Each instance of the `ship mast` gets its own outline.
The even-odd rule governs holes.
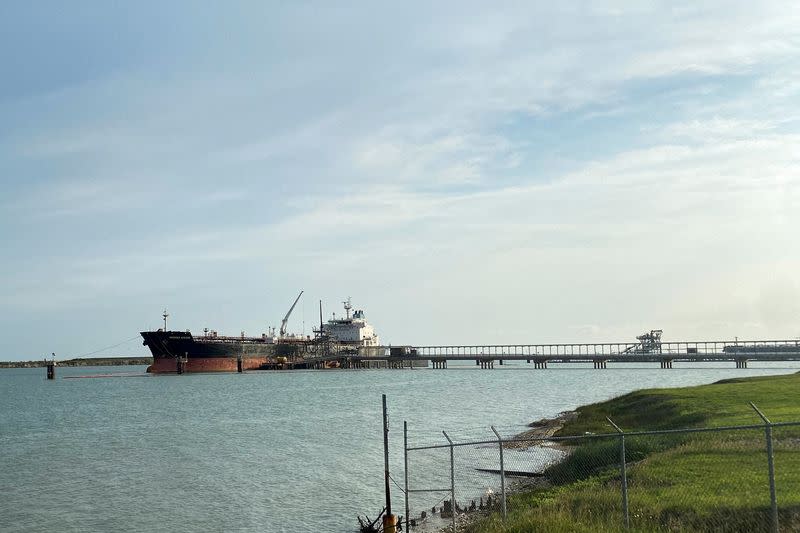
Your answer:
[[[343,302],[345,310],[346,310],[346,318],[349,319],[351,318],[350,313],[350,312],[352,308],[351,301],[351,297],[347,297],[349,298],[347,300]]]
[[[164,330],[166,333],[167,329],[167,319],[169,315],[167,312],[166,308],[165,308],[162,314],[163,319],[164,323]]]

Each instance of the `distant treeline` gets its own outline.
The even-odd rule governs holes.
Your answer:
[[[153,361],[152,357],[107,357],[105,358],[82,358],[63,360],[56,360],[57,366],[68,366],[72,367],[83,366],[111,366],[134,365],[150,365]],[[45,367],[44,359],[33,361],[0,361],[0,368],[28,368]]]

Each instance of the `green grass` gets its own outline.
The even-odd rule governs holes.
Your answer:
[[[768,531],[770,522],[770,502],[764,429],[659,436],[626,436],[626,455],[631,531]],[[614,433],[606,415],[626,431],[761,424],[761,420],[748,404],[752,400],[773,422],[800,421],[800,375],[734,379],[697,387],[637,391],[608,401],[579,408],[578,417],[564,426],[558,436]],[[510,517],[504,522],[497,514],[469,526],[468,532],[504,533],[544,531],[624,531],[619,468],[620,449],[618,437],[577,440],[569,457],[545,471],[548,486],[511,496],[508,503]],[[800,428],[774,428],[776,482],[781,531],[800,531]]]

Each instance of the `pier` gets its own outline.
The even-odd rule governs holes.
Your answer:
[[[434,369],[448,369],[448,361],[472,361],[483,370],[502,366],[507,361],[523,361],[536,369],[547,369],[549,363],[579,363],[592,364],[594,369],[607,369],[609,364],[644,363],[659,363],[661,369],[672,369],[675,362],[686,363],[730,362],[740,369],[746,369],[749,362],[777,362],[800,361],[800,339],[780,340],[685,341],[661,342],[659,329],[637,337],[637,343],[598,343],[479,345],[455,345],[384,347],[378,350],[372,349],[369,354],[351,353],[319,353],[291,363],[290,368],[407,368],[430,367]]]
[[[417,357],[434,361],[458,361],[474,360],[481,368],[493,368],[496,360],[500,366],[505,361],[524,361],[539,369],[546,369],[548,363],[591,363],[595,369],[606,369],[609,363],[659,363],[662,369],[671,369],[674,362],[733,362],[736,368],[747,368],[748,362],[800,361],[800,340],[714,341],[687,341],[661,342],[657,334],[652,332],[639,338],[640,343],[606,343],[454,346],[421,346],[410,349]],[[438,364],[433,368],[446,368]]]

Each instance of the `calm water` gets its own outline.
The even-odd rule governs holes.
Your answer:
[[[527,422],[639,388],[707,383],[727,377],[795,372],[798,365],[783,364],[736,371],[731,364],[667,370],[644,366],[597,370],[569,366],[542,371],[523,364],[483,371],[470,367],[443,370],[260,372],[221,375],[147,376],[143,367],[97,368],[57,368],[57,381],[46,382],[44,369],[0,370],[0,531],[251,531],[255,532],[354,531],[358,514],[374,515],[382,508],[383,476],[380,395],[389,395],[393,476],[402,483],[402,420],[409,420],[411,444],[442,442],[442,428],[457,439],[491,436],[488,426],[495,423],[507,435],[519,432]],[[69,380],[64,377],[111,372],[141,375]],[[402,508],[401,492],[396,491],[396,508]]]

